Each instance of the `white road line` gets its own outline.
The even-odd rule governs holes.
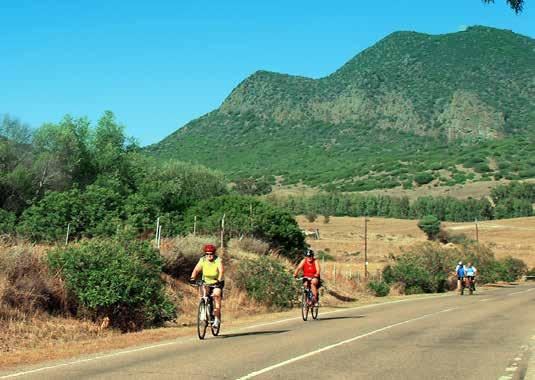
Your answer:
[[[509,293],[508,296],[519,294],[530,292],[534,290],[535,290],[535,288],[532,288],[525,290],[512,293]]]
[[[76,364],[84,363],[98,360],[122,355],[137,352],[139,352],[155,348],[163,347],[175,344],[182,344],[191,341],[198,340],[194,338],[190,338],[182,341],[175,341],[157,344],[155,345],[147,346],[129,350],[121,351],[104,355],[69,362],[45,367],[38,368],[33,370],[24,371],[6,375],[0,377],[0,379],[6,379],[39,372],[51,369],[68,366]]]
[[[487,299],[482,299],[478,301],[480,302],[484,302],[492,300],[493,299],[489,298]]]
[[[295,362],[323,352],[361,339],[393,328],[399,326],[420,320],[421,320],[440,313],[444,313],[456,309],[447,309],[437,312],[423,315],[419,317],[396,323],[346,340],[330,345],[321,348],[296,357],[287,360],[248,374],[236,380],[247,380],[275,369]]]
[[[190,338],[185,340],[177,340],[129,350],[121,351],[89,358],[76,360],[68,362],[34,369],[0,376],[0,379],[12,378],[62,367],[84,363],[118,356],[147,350],[157,348],[178,344],[182,344],[198,340],[195,338]],[[322,313],[320,315],[325,315],[347,311],[352,311],[358,309],[362,309],[381,306],[382,305],[414,301],[423,300],[441,297],[445,297],[447,295],[438,295],[436,296],[432,296],[413,299],[405,299],[355,307],[351,308],[343,309]],[[294,317],[266,323],[263,323],[236,329],[228,332],[230,334],[249,329],[295,320],[301,319],[301,317]]]

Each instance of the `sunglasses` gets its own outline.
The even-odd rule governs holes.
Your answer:
[[[205,253],[206,256],[211,256],[215,255],[215,253]]]

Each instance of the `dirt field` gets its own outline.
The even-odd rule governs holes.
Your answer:
[[[342,261],[361,265],[356,265],[356,269],[363,268],[364,256],[364,218],[340,217],[331,217],[328,224],[323,223],[323,218],[319,217],[317,221],[310,223],[301,215],[297,219],[302,229],[307,230],[319,229],[321,239],[315,240],[307,237],[307,242],[317,251],[323,250],[335,257],[337,261]],[[479,241],[490,245],[498,258],[510,255],[524,260],[530,268],[535,266],[535,217],[478,222]],[[368,227],[368,259],[371,271],[381,267],[387,262],[390,253],[397,254],[414,243],[426,240],[426,236],[417,226],[417,220],[408,220],[377,218],[369,218]],[[444,229],[453,234],[464,234],[468,237],[475,239],[476,231],[474,223],[443,223]]]

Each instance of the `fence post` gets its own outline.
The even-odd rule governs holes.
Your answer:
[[[193,236],[196,236],[196,229],[197,221],[197,217],[195,214],[194,219],[193,232]]]
[[[333,282],[335,285],[336,281],[336,263],[334,263],[333,270]]]
[[[159,228],[160,224],[160,217],[158,217],[157,220],[155,234],[155,241],[158,246],[158,233],[160,226]]]
[[[221,222],[221,231],[220,244],[222,250],[224,247],[224,242],[225,224],[225,216],[226,214],[224,212]]]
[[[69,244],[68,243],[70,231],[70,223],[68,223],[67,231],[66,236],[65,245]]]
[[[157,237],[157,248],[160,249],[161,235],[162,225],[160,225],[158,226]]]

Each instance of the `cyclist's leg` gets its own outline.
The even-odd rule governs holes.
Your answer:
[[[214,316],[218,318],[219,319],[221,319],[221,299],[222,289],[218,288],[214,288],[213,291],[212,295],[214,302]]]
[[[319,282],[318,278],[313,278],[311,281],[311,287],[314,298],[317,302],[318,298],[318,292]]]

